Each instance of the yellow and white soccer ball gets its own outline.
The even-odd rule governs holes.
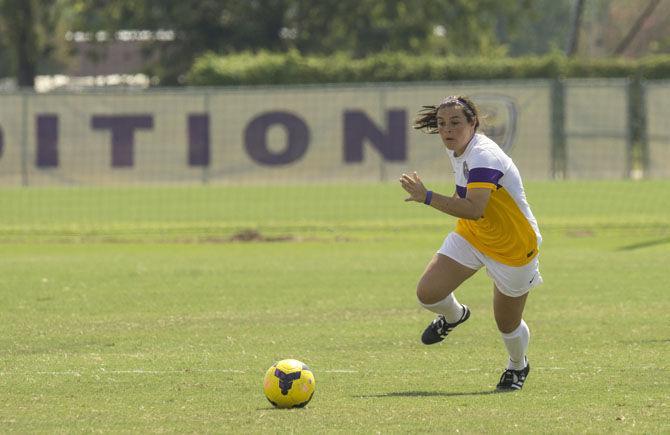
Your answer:
[[[313,396],[315,388],[315,379],[311,370],[308,366],[297,360],[293,359],[286,359],[277,362],[268,369],[265,376],[263,386],[265,395],[270,402],[277,408],[284,408],[303,407],[309,403]]]

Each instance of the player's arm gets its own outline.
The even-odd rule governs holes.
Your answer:
[[[492,190],[488,188],[467,188],[466,198],[461,198],[456,195],[450,197],[433,192],[430,199],[430,206],[450,215],[460,218],[476,220],[482,217],[491,195]],[[404,190],[410,194],[404,201],[413,201],[426,203],[428,191],[416,173],[411,174],[413,175],[403,174],[399,180]]]
[[[483,217],[484,211],[488,203],[492,190],[485,188],[468,188],[465,199],[457,196],[448,197],[435,192],[432,193],[431,197],[430,206],[438,210],[456,217],[461,218],[475,220],[479,219]],[[423,202],[425,201],[426,194]]]

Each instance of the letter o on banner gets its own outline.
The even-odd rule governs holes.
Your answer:
[[[262,164],[271,166],[288,164],[299,160],[306,152],[309,144],[310,136],[308,127],[304,121],[296,115],[285,112],[267,112],[256,117],[249,123],[245,131],[245,145],[248,155],[255,161]],[[270,127],[277,124],[282,125],[286,128],[287,136],[287,145],[281,153],[274,153],[268,149],[267,138],[267,132]]]

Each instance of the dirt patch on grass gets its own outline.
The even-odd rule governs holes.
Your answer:
[[[290,235],[270,236],[263,235],[263,234],[256,230],[250,229],[245,229],[237,232],[224,240],[228,242],[280,242],[297,241],[296,237]],[[205,242],[216,242],[216,240],[210,240],[211,236],[202,240]]]
[[[567,237],[578,238],[584,238],[591,237],[595,236],[595,235],[594,231],[587,229],[571,229],[566,231],[566,233],[565,233]]]

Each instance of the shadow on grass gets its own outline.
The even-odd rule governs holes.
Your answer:
[[[640,249],[658,245],[670,243],[670,237],[666,238],[663,238],[632,244],[620,247],[616,250],[621,251],[628,251]]]
[[[643,340],[622,340],[618,341],[621,343],[628,344],[654,344],[665,343],[670,344],[670,339],[645,339]]]
[[[504,394],[504,392],[493,390],[485,390],[487,391],[464,392],[452,392],[430,391],[414,391],[392,392],[376,394],[353,396],[357,398],[374,398],[397,397],[448,397],[471,396],[485,395],[500,394]]]

